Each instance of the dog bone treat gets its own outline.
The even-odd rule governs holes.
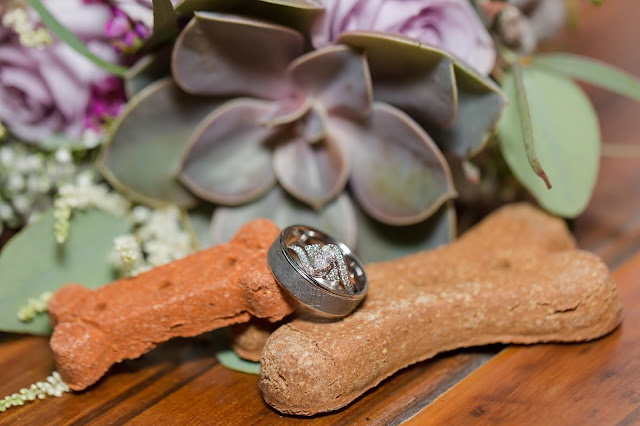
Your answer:
[[[266,402],[283,413],[310,415],[339,409],[399,370],[440,353],[458,348],[495,343],[571,342],[593,339],[608,333],[621,322],[622,309],[618,292],[604,263],[595,255],[577,250],[563,222],[526,205],[512,205],[499,210],[455,242],[442,248],[409,256],[395,261],[367,265],[366,269],[370,282],[370,292],[362,306],[352,315],[330,323],[295,320],[280,327],[269,338],[262,353],[260,387]]]
[[[228,325],[247,321],[253,316],[271,321],[278,321],[293,311],[293,304],[273,278],[268,266],[266,252],[279,233],[278,226],[267,220],[255,220],[244,226],[231,242],[213,247],[132,278],[119,280],[93,291],[76,284],[67,285],[56,292],[49,302],[49,312],[55,329],[50,342],[57,368],[63,379],[73,390],[81,390],[94,383],[115,363],[128,359],[136,358],[152,349],[159,343],[178,336],[192,336]]]
[[[256,362],[260,361],[262,350],[270,334],[290,318],[274,323],[263,319],[254,318],[245,323],[235,324],[228,327],[229,331],[232,349],[242,358],[251,361]]]

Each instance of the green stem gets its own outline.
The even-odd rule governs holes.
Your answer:
[[[108,72],[115,75],[124,76],[127,70],[127,68],[109,62],[102,59],[91,52],[83,42],[74,35],[58,21],[42,3],[40,0],[25,0],[40,16],[41,20],[57,37],[68,45],[77,52],[84,56],[98,66]]]

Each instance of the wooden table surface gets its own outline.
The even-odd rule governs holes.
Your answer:
[[[197,339],[178,339],[167,343],[139,359],[121,363],[96,385],[84,392],[35,402],[0,414],[0,424],[141,424],[347,424],[396,424],[406,421],[411,424],[511,423],[516,424],[640,424],[640,254],[640,175],[640,157],[632,158],[603,158],[600,177],[590,207],[573,225],[580,247],[597,252],[612,267],[623,297],[625,316],[623,325],[607,337],[583,344],[489,347],[452,352],[410,367],[390,378],[346,408],[335,413],[306,419],[280,416],[263,402],[257,387],[257,377],[229,371],[217,363],[205,341]],[[577,32],[565,35],[556,44],[559,48],[599,58],[640,76],[640,2],[636,0],[606,1],[601,8],[584,7],[581,24]],[[0,333],[0,397],[45,378],[55,367],[45,338]],[[640,104],[594,88],[587,88],[601,119],[604,142],[640,145]]]

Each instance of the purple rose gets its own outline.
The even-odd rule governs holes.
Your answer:
[[[400,34],[417,40],[423,43],[440,48],[451,53],[484,75],[488,74],[494,65],[496,54],[491,38],[468,0],[322,0],[326,10],[314,29],[312,37],[313,44],[317,48],[329,45],[341,34],[348,31],[363,30],[385,32]]]
[[[124,13],[130,20],[144,24],[148,28],[153,28],[153,15],[152,8],[153,10],[152,0],[113,0],[113,5]]]
[[[42,48],[26,47],[20,44],[18,35],[5,29],[0,34],[0,119],[14,135],[26,141],[38,142],[60,133],[72,138],[79,138],[87,125],[87,117],[95,108],[97,93],[104,93],[105,80],[111,81],[108,74],[63,43],[54,41],[52,45]],[[66,27],[85,42],[91,51],[109,61],[118,62],[118,56],[103,30],[112,16],[111,8],[106,3],[86,2],[79,0],[47,0],[43,3]],[[37,25],[37,15],[30,10],[30,20]],[[109,92],[109,104],[112,104],[113,92]]]
[[[153,26],[153,7],[152,0],[112,0],[111,2],[114,6],[125,14],[132,21],[142,24],[150,30]],[[179,0],[171,0],[172,4],[177,4]]]

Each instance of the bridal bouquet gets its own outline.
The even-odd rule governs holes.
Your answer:
[[[495,205],[521,198],[535,199],[548,212],[568,218],[577,217],[587,205],[597,177],[601,147],[598,118],[576,79],[640,100],[640,81],[599,61],[566,53],[537,53],[538,47],[563,28],[574,3],[550,0],[5,0],[0,6],[0,224],[6,244],[0,256],[0,330],[44,334],[51,330],[44,312],[49,292],[72,280],[94,288],[121,276],[131,276],[230,238],[242,224],[256,217],[266,217],[283,226],[302,222],[325,230],[354,247],[365,261],[385,260],[442,244],[456,238],[456,208],[473,212],[475,204]]]

